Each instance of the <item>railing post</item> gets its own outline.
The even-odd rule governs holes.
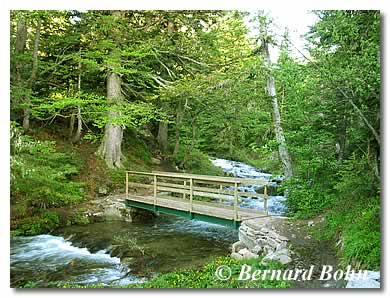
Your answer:
[[[221,196],[223,188],[222,183],[219,188],[219,193]],[[222,198],[220,195],[219,202],[220,203],[222,203]]]
[[[128,200],[128,191],[129,193],[128,188],[128,181],[129,183],[128,178],[128,173],[126,170],[126,200]]]
[[[264,209],[267,215],[268,215],[268,196],[267,189],[267,185],[265,185],[264,188]]]
[[[158,204],[157,203],[157,175],[154,175],[154,182],[153,186],[154,194],[153,193],[154,201],[154,205]]]
[[[238,219],[238,188],[237,190],[238,185],[236,181],[234,184],[234,221],[237,221]]]
[[[189,212],[192,213],[193,205],[193,178],[190,178],[190,207]]]
[[[184,190],[185,192],[187,190],[186,187],[187,183],[185,179],[184,180],[184,184],[183,185],[185,186]],[[183,198],[185,201],[186,197],[186,193],[184,192],[183,194]]]

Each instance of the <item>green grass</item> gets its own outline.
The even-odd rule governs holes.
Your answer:
[[[242,261],[237,261],[229,257],[217,257],[215,260],[205,265],[200,268],[194,269],[181,270],[168,273],[160,274],[151,280],[144,283],[126,285],[124,286],[109,286],[101,284],[89,284],[85,285],[65,284],[53,284],[52,287],[69,288],[150,288],[288,288],[292,285],[287,281],[281,281],[268,279],[255,281],[249,280],[238,280],[242,265],[245,264],[252,267],[252,274],[255,270],[278,269],[285,269],[280,263],[270,263],[269,265],[265,266],[259,264],[261,259],[253,259]],[[230,268],[232,273],[231,277],[227,280],[221,280],[217,278],[215,272],[221,266],[226,266]]]

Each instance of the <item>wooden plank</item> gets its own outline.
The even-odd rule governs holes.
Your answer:
[[[223,182],[234,183],[236,182],[240,184],[253,184],[262,185],[269,184],[269,181],[261,179],[253,179],[245,178],[229,177],[215,176],[201,175],[182,173],[176,173],[164,172],[154,171],[153,174],[157,174],[158,176],[167,177],[193,178],[193,179],[198,181],[213,182]]]
[[[134,182],[128,182],[128,186],[133,187],[145,188],[149,189],[153,189],[153,185],[151,184],[136,183]]]
[[[184,185],[172,183],[160,182],[157,183],[157,186],[163,186],[175,188],[181,189],[185,189],[189,190],[189,185],[188,187],[185,180],[183,184]]]
[[[235,192],[233,191],[220,189],[216,189],[203,187],[196,186],[198,187],[194,187],[194,190],[205,192],[207,192],[219,194],[234,196]],[[251,192],[243,192],[237,191],[237,194],[240,196],[250,197],[263,198],[264,196],[265,195]]]

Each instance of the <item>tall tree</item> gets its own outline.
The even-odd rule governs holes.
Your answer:
[[[261,53],[264,59],[265,64],[267,69],[267,92],[271,99],[272,107],[272,114],[275,136],[278,146],[279,157],[283,166],[284,171],[284,175],[286,179],[290,179],[293,175],[293,168],[291,158],[287,147],[285,138],[282,126],[282,122],[280,112],[277,94],[275,84],[275,79],[272,73],[272,65],[270,57],[269,49],[269,45],[271,38],[271,36],[267,34],[267,27],[266,18],[263,16],[259,16],[260,26]]]
[[[31,101],[31,95],[33,87],[37,78],[38,66],[38,53],[40,38],[41,27],[42,19],[41,21],[41,17],[38,13],[37,18],[38,16],[37,22],[34,40],[33,50],[32,57],[32,68],[30,77],[28,81],[28,86],[29,93],[25,98],[25,102],[24,104],[26,105],[23,110],[23,126],[24,130],[28,130],[30,126]]]
[[[115,119],[122,113],[114,110],[109,110],[108,115],[108,121],[105,126],[104,133],[104,137],[98,151],[98,155],[105,160],[106,163],[109,168],[119,168],[123,166],[124,157],[122,153],[121,147],[123,135],[123,129],[121,125],[114,123]],[[121,75],[118,70],[121,65],[121,52],[119,47],[121,43],[121,34],[113,27],[110,33],[117,47],[112,48],[108,60],[109,61],[107,77],[107,96],[108,104],[112,106],[119,105],[123,102],[124,98],[122,91],[122,82]],[[113,22],[121,23],[125,14],[121,11],[112,11]]]
[[[27,28],[26,19],[24,15],[19,14],[19,17],[17,21],[17,30],[16,34],[15,51],[16,60],[14,72],[15,74],[15,85],[20,88],[22,83],[22,69],[23,65],[21,57],[24,53],[26,45],[27,35]]]

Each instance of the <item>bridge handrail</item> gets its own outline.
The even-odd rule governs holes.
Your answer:
[[[252,184],[259,185],[269,185],[269,181],[263,179],[245,178],[229,177],[215,176],[203,175],[183,173],[167,172],[162,172],[156,171],[150,172],[130,171],[126,171],[127,173],[134,174],[150,176],[154,176],[155,175],[163,177],[167,177],[188,178],[186,179],[192,178],[197,180],[210,181],[218,182],[233,183],[238,183],[244,185]]]

